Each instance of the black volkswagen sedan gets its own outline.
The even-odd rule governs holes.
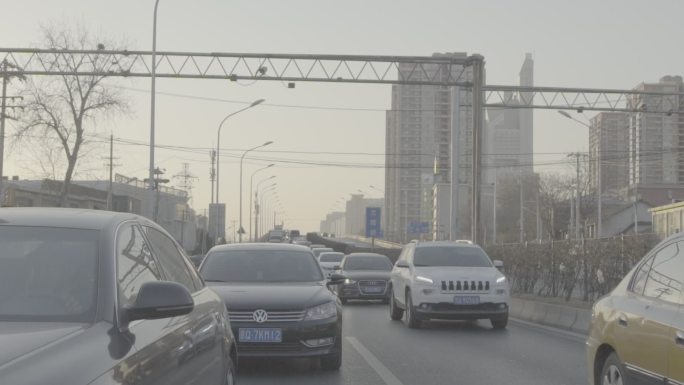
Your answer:
[[[191,383],[223,385],[235,383],[236,346],[223,301],[205,285],[175,241],[161,227],[146,219],[132,214],[70,209],[1,208],[0,213],[0,383],[15,385],[66,384],[75,385],[154,384],[186,384]]]
[[[340,265],[341,274],[346,278],[342,284],[338,286],[337,291],[338,296],[342,304],[346,304],[349,299],[362,300],[382,300],[383,303],[389,303],[389,295],[387,287],[393,265],[387,256],[374,253],[353,253],[344,257]]]
[[[341,364],[342,352],[341,330],[342,326],[341,310],[335,295],[328,289],[325,278],[313,254],[307,247],[288,244],[239,244],[216,246],[210,250],[200,268],[201,275],[224,300],[228,309],[233,332],[237,337],[240,357],[309,357],[319,359],[323,370],[338,370]],[[335,274],[327,284],[338,284],[343,277]]]

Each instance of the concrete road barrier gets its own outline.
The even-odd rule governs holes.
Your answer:
[[[591,310],[533,300],[518,298],[511,298],[510,306],[510,316],[527,321],[584,334],[588,333],[591,320]]]

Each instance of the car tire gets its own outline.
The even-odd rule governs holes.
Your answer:
[[[498,317],[489,319],[492,325],[492,328],[496,330],[501,330],[506,328],[507,327],[508,319],[508,313],[506,313],[505,316]]]
[[[616,353],[612,352],[606,359],[603,365],[598,383],[604,385],[626,385],[625,371],[624,367]]]
[[[237,382],[235,365],[232,359],[228,359],[227,361],[226,370],[225,376],[223,384],[226,385],[235,385]]]
[[[320,365],[323,371],[332,371],[339,370],[341,366],[342,360],[342,350],[341,343],[337,343],[339,344],[336,352],[333,354],[326,356],[320,358]],[[341,337],[338,336],[337,338],[338,342]]]
[[[405,306],[407,326],[412,329],[418,329],[422,326],[422,322],[417,316],[415,308],[412,302],[412,297],[410,291],[406,292]]]
[[[404,310],[399,307],[396,303],[395,297],[392,289],[390,289],[389,310],[390,314],[390,318],[395,321],[398,321],[402,319],[404,314]]]

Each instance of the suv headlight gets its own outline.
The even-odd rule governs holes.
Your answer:
[[[356,284],[356,281],[352,279],[350,279],[348,278],[344,280],[344,284],[347,285],[352,285]]]
[[[497,278],[496,283],[496,285],[502,285],[506,284],[507,280],[508,279],[504,276],[500,276],[502,277]]]
[[[306,311],[305,320],[318,320],[330,318],[337,316],[337,308],[335,302],[328,302],[323,304],[316,306],[310,308]]]
[[[434,282],[431,278],[419,275],[415,277],[415,281],[418,283],[427,284],[432,285]]]

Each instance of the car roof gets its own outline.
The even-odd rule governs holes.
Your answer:
[[[210,251],[225,251],[229,250],[236,251],[267,250],[272,251],[302,251],[309,252],[311,251],[308,247],[300,245],[281,243],[276,244],[272,243],[238,243],[234,244],[217,245],[213,247]]]
[[[362,257],[378,257],[389,258],[386,256],[381,254],[375,253],[351,253],[346,256],[347,258]]]
[[[479,248],[478,245],[462,242],[450,241],[425,241],[423,242],[419,242],[415,243],[415,247],[418,248],[441,247],[448,247]]]
[[[147,219],[135,214],[114,212],[110,211],[64,208],[28,207],[23,208],[0,208],[0,225],[33,226],[100,230],[125,221],[137,219],[148,223]]]

